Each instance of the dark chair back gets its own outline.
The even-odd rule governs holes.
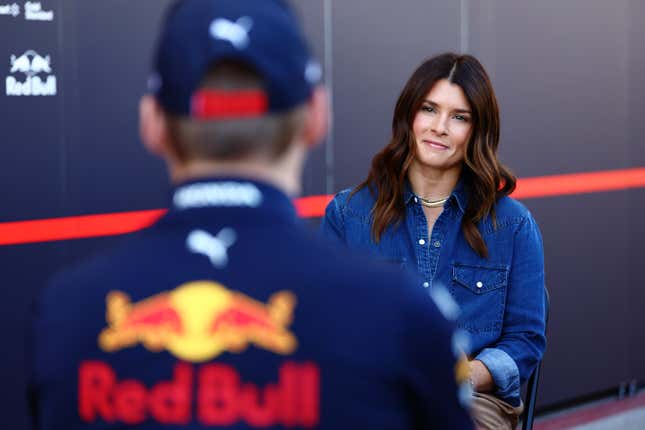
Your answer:
[[[542,361],[540,359],[534,371],[527,381],[527,387],[525,403],[525,410],[523,414],[523,419],[522,430],[532,430],[533,426],[535,409]],[[545,325],[548,324],[550,300],[548,290],[545,286]]]

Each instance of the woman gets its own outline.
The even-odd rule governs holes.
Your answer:
[[[470,333],[471,345],[469,361],[474,392],[472,405],[474,418],[479,427],[495,429],[514,428],[521,412],[520,385],[529,377],[545,348],[543,247],[539,228],[526,207],[507,196],[515,189],[516,178],[498,161],[496,153],[499,141],[499,110],[490,80],[481,64],[473,56],[448,53],[427,60],[411,76],[398,99],[394,112],[391,141],[374,158],[367,179],[354,189],[340,192],[328,206],[321,228],[325,235],[336,239],[355,249],[364,250],[378,258],[418,272],[420,287],[435,293],[447,288],[460,307],[458,325]]]

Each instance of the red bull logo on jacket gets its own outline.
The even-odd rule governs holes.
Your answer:
[[[206,362],[225,352],[240,353],[250,345],[284,355],[293,353],[297,346],[297,339],[287,328],[291,323],[296,297],[288,291],[280,291],[271,296],[267,304],[255,300],[241,293],[229,290],[220,284],[210,281],[195,281],[180,286],[169,292],[164,292],[133,304],[127,294],[117,291],[110,292],[106,299],[107,308],[106,317],[108,325],[100,334],[98,340],[99,345],[105,352],[114,352],[140,344],[153,352],[167,351],[183,360],[193,362]]]
[[[98,346],[109,354],[140,345],[153,352],[167,351],[180,359],[168,373],[152,383],[132,378],[133,368],[127,378],[120,377],[110,363],[99,360],[84,360],[78,367],[78,415],[85,423],[102,422],[136,425],[149,420],[168,425],[186,425],[195,421],[208,426],[225,426],[243,422],[252,428],[279,425],[286,427],[312,428],[319,423],[320,405],[320,370],[316,362],[283,361],[276,370],[278,381],[262,385],[246,381],[233,365],[215,362],[205,363],[225,352],[241,353],[250,345],[284,355],[293,353],[297,346],[297,338],[286,328],[291,324],[296,298],[290,291],[275,292],[265,304],[238,292],[232,291],[213,281],[197,281],[184,284],[171,291],[164,292],[134,303],[124,292],[112,291],[106,297],[106,314],[107,326],[98,336]],[[196,366],[188,362],[205,364]]]
[[[264,427],[280,424],[288,428],[294,427],[311,428],[319,424],[320,398],[320,372],[318,366],[312,362],[298,363],[287,361],[278,369],[278,381],[261,387],[249,382],[243,382],[237,370],[230,365],[213,363],[203,365],[196,370],[190,363],[177,363],[171,378],[148,387],[136,379],[118,379],[115,370],[107,363],[87,360],[82,363],[79,369],[79,393],[78,412],[81,419],[86,422],[102,421],[112,423],[116,422],[133,425],[149,420],[169,425],[186,425],[193,421],[209,426],[227,426],[243,421],[251,427]]]

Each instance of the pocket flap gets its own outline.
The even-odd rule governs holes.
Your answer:
[[[508,279],[508,269],[503,267],[489,267],[470,265],[455,263],[453,266],[453,280],[476,294],[481,294],[506,286]]]

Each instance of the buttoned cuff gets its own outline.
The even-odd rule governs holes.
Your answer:
[[[474,358],[480,360],[487,368],[491,374],[497,388],[494,394],[501,399],[516,407],[520,405],[520,381],[519,370],[514,360],[503,350],[496,348],[485,348]]]

